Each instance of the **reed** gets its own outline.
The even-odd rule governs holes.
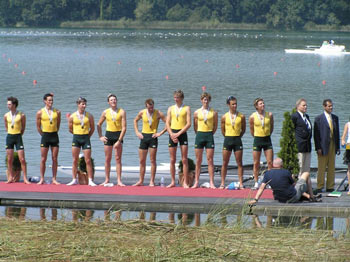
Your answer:
[[[23,221],[16,219],[1,218],[0,223],[2,233],[0,237],[0,261],[349,261],[348,248],[350,244],[350,235],[343,234],[335,238],[332,231],[321,231],[288,227],[250,228],[230,225],[218,226],[214,223],[207,223],[199,227],[189,227],[178,225],[136,220],[122,221],[118,220],[86,222],[48,221]]]

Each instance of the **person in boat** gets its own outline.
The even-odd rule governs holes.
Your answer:
[[[51,148],[52,162],[52,184],[58,185],[59,183],[57,180],[58,155],[59,151],[59,141],[58,132],[60,127],[61,119],[61,114],[60,110],[53,108],[53,93],[49,93],[44,95],[43,100],[45,106],[36,113],[36,123],[37,129],[41,137],[41,151],[40,174],[40,180],[37,184],[43,184],[46,166],[46,162],[49,149]]]
[[[102,112],[101,116],[98,122],[97,127],[99,138],[104,144],[105,160],[105,181],[101,184],[104,185],[110,183],[110,174],[112,154],[114,149],[115,154],[117,181],[117,186],[125,186],[122,182],[122,159],[123,143],[123,139],[126,133],[126,115],[125,111],[121,108],[117,108],[117,97],[113,94],[109,94],[107,97],[107,101],[110,107]],[[104,137],[102,134],[102,125],[105,120],[106,122],[106,129]]]
[[[188,181],[188,140],[187,131],[191,126],[191,111],[189,106],[183,104],[184,94],[182,90],[176,90],[173,94],[175,105],[169,107],[167,112],[166,125],[167,130],[169,134],[169,145],[168,143],[170,158],[170,165],[171,183],[166,187],[175,187],[175,171],[176,155],[178,143],[180,143],[180,148],[182,157],[183,169],[184,180],[183,185],[184,188],[189,188]]]
[[[333,109],[333,104],[331,99],[325,99],[323,102],[324,112],[316,117],[314,123],[314,136],[315,150],[317,151],[318,161],[317,186],[317,192],[322,192],[325,182],[325,173],[327,169],[327,174],[326,191],[330,192],[334,191],[335,179],[335,154],[340,155],[340,145],[339,124],[339,120],[337,116],[332,113]]]
[[[346,151],[345,149],[343,160],[345,165],[347,165],[347,172],[348,184],[350,184],[350,119],[349,117],[349,121],[345,124],[343,133],[341,139],[341,143],[343,147],[345,147]],[[346,194],[350,195],[350,186],[348,186],[348,193]]]
[[[311,152],[312,148],[311,144],[312,132],[312,127],[310,119],[307,113],[307,103],[305,99],[302,98],[297,100],[296,105],[296,112],[291,115],[292,120],[294,125],[294,129],[295,137],[297,143],[298,153],[299,166],[300,170],[299,175],[305,172],[310,172],[311,158]]]
[[[242,161],[243,155],[243,150],[242,137],[246,130],[246,120],[245,115],[237,111],[237,99],[233,96],[229,96],[226,101],[229,111],[221,117],[221,132],[224,137],[223,152],[222,150],[223,161],[221,171],[221,182],[220,189],[225,189],[225,180],[227,172],[227,167],[233,150],[234,153],[238,170],[239,185],[240,189],[244,189],[243,180],[243,165]]]
[[[5,128],[7,132],[6,141],[7,166],[8,170],[8,179],[6,183],[16,182],[15,179],[13,167],[14,151],[14,147],[16,147],[23,174],[23,180],[25,184],[30,184],[27,178],[27,168],[25,158],[24,147],[22,137],[26,127],[26,118],[25,114],[17,109],[19,102],[17,98],[12,96],[7,98],[7,106],[9,111],[4,116]]]
[[[165,124],[166,118],[160,110],[154,109],[154,103],[153,99],[147,99],[145,102],[145,109],[141,110],[137,115],[134,120],[134,128],[136,135],[140,140],[139,152],[140,166],[140,177],[138,182],[133,185],[138,186],[143,185],[146,167],[146,161],[148,150],[150,154],[151,168],[151,176],[149,184],[152,188],[155,184],[155,177],[157,164],[156,162],[156,158],[158,143],[158,138],[166,132],[166,126],[161,132],[157,132],[158,127],[160,118]],[[139,132],[138,125],[138,121],[142,119],[142,130],[143,131]]]
[[[73,160],[72,167],[72,176],[73,178],[71,182],[66,185],[70,186],[78,184],[77,175],[77,171],[79,156],[81,148],[82,148],[86,165],[87,172],[88,176],[88,186],[97,186],[93,181],[93,169],[91,157],[91,145],[90,138],[93,134],[95,129],[93,115],[86,111],[87,101],[84,97],[79,97],[76,102],[77,104],[77,111],[70,115],[68,122],[69,126],[69,132],[73,134],[72,149],[72,156]]]
[[[218,123],[218,113],[214,109],[210,107],[211,97],[209,93],[205,92],[200,96],[202,107],[198,109],[194,112],[194,116],[193,123],[195,134],[196,132],[195,145],[196,164],[195,173],[195,179],[194,184],[191,188],[197,188],[199,185],[199,180],[201,169],[202,160],[203,154],[203,150],[205,147],[207,158],[208,168],[210,183],[210,188],[216,188],[214,182],[214,161],[213,163],[215,145],[214,140],[214,135],[217,129]]]
[[[252,113],[249,118],[250,130],[251,135],[254,137],[253,148],[253,172],[255,184],[254,185],[254,189],[258,189],[258,178],[260,166],[260,161],[262,149],[264,152],[268,167],[268,169],[272,169],[273,155],[273,148],[271,140],[271,136],[273,132],[274,128],[274,120],[273,116],[271,112],[265,112],[265,106],[263,98],[257,98],[254,102],[256,112]]]
[[[283,162],[281,158],[276,158],[273,162],[273,168],[265,172],[264,177],[260,186],[256,194],[255,199],[249,202],[249,205],[256,204],[261,196],[267,185],[271,186],[273,193],[274,199],[284,203],[295,203],[300,201],[302,197],[307,199],[312,202],[320,202],[321,200],[319,199],[320,195],[314,196],[309,172],[305,172],[300,176],[298,181],[295,182],[289,170],[283,168]]]

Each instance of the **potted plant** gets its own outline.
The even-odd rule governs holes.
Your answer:
[[[191,186],[193,185],[193,183],[195,176],[195,170],[196,166],[194,161],[190,158],[188,158],[188,185]],[[178,181],[181,186],[183,185],[183,179],[184,181],[183,172],[183,165],[182,160],[180,160],[178,166],[178,171],[179,181]]]
[[[19,159],[18,152],[14,152],[13,159],[12,168],[13,174],[13,181],[15,182],[19,182],[21,174],[21,164]],[[6,154],[5,162],[7,169],[8,167],[8,158]],[[6,169],[7,179],[9,179],[9,173]]]
[[[78,170],[77,172],[78,176],[78,180],[79,184],[84,185],[88,185],[88,177],[87,173],[86,164],[84,156],[80,156],[78,162]],[[95,159],[91,158],[93,172],[92,177],[92,179],[94,179],[94,175],[95,169],[94,160]]]

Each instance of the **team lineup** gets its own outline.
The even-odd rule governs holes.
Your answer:
[[[167,131],[169,135],[168,149],[169,147],[171,181],[167,188],[176,186],[175,174],[176,170],[176,158],[178,143],[180,148],[184,179],[182,184],[184,188],[198,188],[204,148],[207,158],[210,188],[216,188],[214,181],[214,135],[218,128],[219,117],[217,111],[210,107],[211,95],[204,91],[200,97],[202,107],[194,111],[193,118],[193,127],[196,134],[195,143],[196,168],[193,184],[189,182],[188,163],[188,139],[187,132],[191,126],[191,108],[184,104],[184,94],[182,90],[177,90],[173,94],[175,104],[169,107],[166,115],[154,108],[154,101],[150,98],[145,101],[145,107],[135,117],[133,123],[135,134],[140,140],[139,152],[140,170],[139,180],[132,186],[139,186],[144,184],[147,154],[150,156],[151,170],[149,186],[155,186],[156,165],[156,158],[158,143],[158,138]],[[105,180],[101,185],[109,184],[112,157],[114,151],[118,186],[125,186],[122,182],[122,163],[123,139],[126,133],[126,112],[121,108],[117,107],[117,96],[110,93],[107,97],[109,108],[103,111],[97,123],[97,131],[100,141],[104,144],[105,162]],[[228,112],[223,115],[220,120],[221,131],[224,138],[222,153],[221,182],[219,188],[224,190],[228,164],[233,150],[238,170],[239,188],[243,190],[243,165],[242,161],[243,151],[242,137],[246,130],[246,116],[237,110],[237,99],[233,96],[229,96],[226,100]],[[82,149],[86,165],[89,186],[96,186],[93,180],[93,169],[91,157],[91,145],[90,138],[96,129],[93,115],[86,111],[87,101],[84,97],[79,97],[76,102],[78,110],[70,115],[68,121],[69,132],[73,134],[72,145],[72,181],[66,185],[71,186],[79,184],[77,177],[79,154]],[[58,132],[61,124],[61,111],[53,107],[53,94],[44,94],[43,101],[45,106],[36,113],[36,122],[37,130],[41,136],[40,184],[44,183],[46,164],[48,152],[51,148],[52,162],[52,184],[58,184],[57,175],[59,144]],[[268,169],[273,168],[273,149],[271,138],[274,128],[274,120],[272,112],[266,112],[263,98],[256,98],[253,104],[256,111],[249,116],[248,120],[250,132],[254,139],[253,146],[253,161],[254,189],[259,189],[258,179],[261,154],[263,150],[266,158]],[[8,178],[7,183],[15,182],[12,165],[15,147],[16,148],[23,173],[23,182],[29,184],[22,138],[26,125],[26,117],[24,113],[17,110],[18,104],[18,99],[14,97],[7,97],[7,105],[9,112],[4,115],[5,128],[7,132],[6,145],[8,172]],[[309,155],[302,154],[299,156],[302,172],[310,172],[310,162]],[[296,107],[299,112],[303,111],[303,105],[306,113],[306,101],[302,99],[297,101]],[[165,123],[165,128],[158,132],[158,128],[160,120]],[[311,122],[307,117],[306,125],[311,130]],[[106,122],[105,134],[103,134],[102,127],[104,122]],[[335,144],[337,154],[339,149],[339,142]],[[138,125],[140,119],[142,124],[140,132]],[[307,151],[311,153],[311,144]],[[317,184],[323,186],[321,182]]]

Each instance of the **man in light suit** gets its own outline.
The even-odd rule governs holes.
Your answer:
[[[295,135],[298,151],[298,155],[300,171],[299,175],[305,172],[310,172],[311,158],[311,153],[312,145],[311,147],[312,127],[311,122],[309,118],[308,114],[306,114],[307,108],[307,103],[305,99],[302,98],[297,100],[296,105],[297,112],[293,113],[291,117],[294,125]]]
[[[323,113],[315,118],[314,127],[314,136],[315,148],[317,152],[318,158],[317,191],[321,192],[324,186],[325,174],[326,168],[328,168],[327,174],[326,191],[331,193],[334,189],[335,179],[335,154],[340,154],[340,146],[339,125],[339,121],[337,116],[332,113],[333,108],[333,104],[331,99],[327,99],[323,101],[324,113]]]

